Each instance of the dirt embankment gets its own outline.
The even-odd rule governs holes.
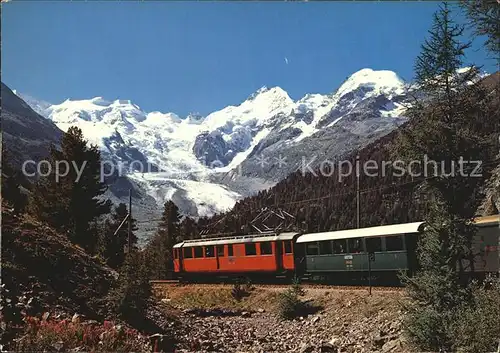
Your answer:
[[[155,286],[155,294],[167,311],[177,316],[181,325],[177,335],[179,352],[307,352],[404,352],[409,350],[401,334],[401,301],[405,300],[404,292],[382,292],[374,291],[370,297],[366,291],[357,291],[321,288],[307,289],[301,300],[309,302],[314,309],[311,314],[291,320],[281,320],[277,314],[280,289],[259,287],[250,291],[249,295],[240,301],[235,300],[231,294],[231,286],[178,286],[170,284]]]
[[[82,349],[89,348],[82,339],[67,339],[71,330],[79,330],[79,325],[97,328],[90,333],[96,333],[107,319],[118,327],[138,329],[137,334],[144,341],[148,341],[151,334],[159,334],[166,346],[170,346],[170,329],[175,323],[154,305],[150,305],[143,317],[136,320],[121,319],[110,304],[109,294],[118,277],[118,273],[104,264],[101,260],[88,254],[84,250],[70,242],[65,236],[58,233],[51,228],[26,215],[16,215],[7,207],[2,208],[2,263],[0,297],[0,344],[5,349],[19,350],[18,339],[22,337],[30,340],[29,350],[41,351],[55,344],[63,350],[69,350],[69,345],[78,346]],[[42,320],[44,329],[54,329],[52,338],[45,337],[42,343],[40,335],[27,335],[29,323],[34,320]],[[64,324],[64,320],[74,323],[74,328]]]

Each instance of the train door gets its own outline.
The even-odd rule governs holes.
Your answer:
[[[183,266],[184,259],[183,254],[183,250],[182,246],[176,249],[178,255],[179,271],[181,274],[184,271]]]

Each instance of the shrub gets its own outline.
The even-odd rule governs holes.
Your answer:
[[[500,280],[496,279],[491,288],[474,284],[472,288],[473,300],[471,306],[463,306],[458,312],[452,329],[455,340],[454,345],[455,350],[462,352],[490,352],[497,351],[500,340]]]
[[[303,288],[301,287],[299,278],[298,277],[294,277],[292,284],[292,291],[298,296],[304,296],[305,294],[305,292]]]
[[[143,260],[143,254],[137,251],[133,251],[127,258],[121,269],[117,285],[110,293],[110,300],[115,312],[125,319],[134,320],[142,320],[145,316],[146,311],[152,292],[151,285],[149,281],[148,271],[145,263]]]
[[[279,316],[283,319],[291,319],[297,317],[303,308],[303,304],[298,297],[298,294],[295,289],[292,287],[279,294],[278,301],[278,312]]]
[[[406,332],[412,344],[424,350],[430,350],[434,347],[449,347],[446,351],[469,352],[492,352],[497,350],[500,339],[500,282],[497,278],[491,286],[481,285],[474,283],[467,286],[467,290],[471,293],[471,299],[466,301],[461,304],[447,310],[430,305],[424,306],[413,303],[406,307],[407,311],[404,320]]]
[[[278,315],[283,319],[292,319],[299,316],[306,316],[315,313],[323,307],[316,305],[312,305],[310,301],[303,302],[299,297],[304,296],[305,292],[301,286],[299,282],[298,278],[294,278],[293,284],[288,289],[283,292],[279,293],[277,305],[278,307]]]
[[[111,322],[105,321],[104,324],[85,324],[77,322],[71,322],[67,320],[57,321],[47,321],[32,317],[25,317],[26,328],[23,335],[15,344],[15,351],[22,352],[65,351],[79,347],[82,351],[103,352],[113,352],[150,351],[148,339],[135,330],[112,324]]]
[[[248,286],[246,285],[242,286],[238,283],[235,283],[232,288],[231,293],[232,296],[235,300],[240,301],[245,297],[249,295]]]
[[[243,286],[243,290],[247,293],[249,294],[254,288],[250,279],[247,279],[247,280]]]

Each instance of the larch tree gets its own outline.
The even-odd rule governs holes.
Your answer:
[[[30,209],[33,214],[67,236],[73,242],[80,245],[89,252],[94,253],[98,239],[96,232],[91,231],[91,224],[95,219],[104,214],[109,213],[111,202],[102,197],[107,187],[100,179],[101,157],[98,147],[94,145],[89,146],[80,129],[76,127],[70,127],[63,136],[60,150],[52,146],[50,152],[49,163],[50,167],[45,172],[45,176],[40,177],[35,186],[30,202]]]
[[[118,231],[118,227],[122,224],[123,220],[127,217],[128,211],[126,204],[121,203],[114,208],[109,218],[104,221],[104,229],[102,233],[101,246],[102,255],[109,266],[115,269],[119,269],[123,264],[125,259],[125,249],[128,245],[128,219]],[[132,217],[132,225],[131,244],[132,248],[136,248],[138,239],[134,232],[138,229],[136,220]]]
[[[181,216],[178,208],[171,200],[164,204],[164,209],[162,213],[162,217],[155,234],[150,240],[146,247],[146,256],[151,278],[160,279],[168,278],[173,269],[173,259],[172,254],[173,246],[178,242],[182,240],[180,234],[180,226]]]
[[[486,36],[487,38],[485,42],[487,48],[496,60],[498,59],[500,52],[500,3],[496,0],[462,0],[460,3],[462,7],[465,11],[466,15],[471,22],[471,26],[474,30],[475,36]]]
[[[416,87],[418,94],[413,106],[408,112],[411,121],[400,133],[394,146],[394,155],[408,163],[412,161],[424,161],[425,156],[436,163],[413,172],[419,172],[426,178],[422,189],[431,199],[426,220],[426,226],[419,240],[418,253],[420,269],[413,278],[403,277],[411,300],[406,309],[405,327],[411,341],[422,350],[443,351],[456,350],[453,326],[456,322],[456,311],[471,301],[470,287],[464,279],[466,269],[473,271],[472,239],[475,233],[475,228],[472,223],[479,200],[477,190],[482,179],[469,175],[473,171],[466,165],[470,161],[482,161],[487,149],[486,142],[479,138],[477,122],[486,98],[485,92],[481,89],[479,69],[464,63],[465,55],[472,43],[462,41],[465,26],[454,23],[450,6],[445,1],[434,15],[432,27],[415,62]]]

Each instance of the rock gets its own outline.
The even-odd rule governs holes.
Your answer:
[[[259,313],[263,313],[266,311],[264,309],[260,308],[258,310]]]
[[[165,298],[161,299],[162,304],[163,303],[167,303],[171,301],[171,299],[169,298]]]
[[[303,343],[299,349],[299,352],[302,353],[309,353],[314,351],[314,347],[313,346],[306,343]]]
[[[334,337],[328,342],[330,345],[334,345],[334,346],[338,344],[340,340],[339,338],[335,337]]]
[[[314,323],[318,322],[320,319],[320,317],[318,316],[316,316],[312,318],[311,322]]]
[[[324,343],[319,347],[319,351],[322,352],[337,352],[338,348],[336,346],[329,343]]]
[[[391,340],[397,339],[400,336],[398,335],[389,335],[387,336],[379,336],[374,339],[374,344],[379,347],[381,347],[387,342]]]
[[[382,352],[387,352],[400,351],[401,345],[402,347],[401,340],[399,339],[394,339],[396,340],[391,340],[385,343],[382,347]]]
[[[53,344],[52,345],[53,348],[57,350],[55,351],[62,351],[64,347],[64,343],[61,341],[59,341]]]
[[[50,314],[49,312],[45,312],[42,316],[42,320],[45,321],[49,318]]]
[[[80,315],[76,313],[75,313],[72,318],[71,321],[72,323],[76,323],[79,322],[80,318]]]
[[[242,311],[244,312],[241,312],[241,316],[244,317],[250,317],[251,315],[251,313],[246,311]]]

